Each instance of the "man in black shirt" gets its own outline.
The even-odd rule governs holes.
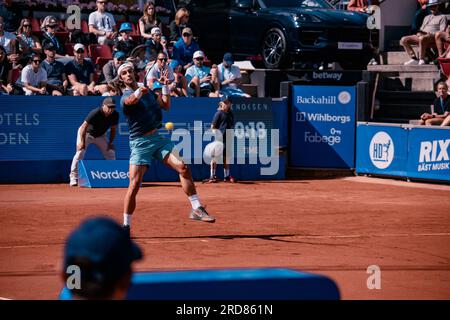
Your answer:
[[[119,118],[119,114],[115,109],[115,103],[112,98],[108,97],[103,100],[102,106],[91,111],[88,115],[83,123],[78,130],[77,141],[77,151],[72,161],[70,177],[70,185],[75,187],[78,183],[78,161],[83,159],[87,148],[89,144],[94,143],[99,148],[106,160],[116,160],[113,143],[116,133]],[[109,128],[111,128],[110,132],[109,143],[107,140],[106,133]]]
[[[419,123],[421,125],[433,125],[450,126],[450,97],[448,94],[448,85],[444,82],[439,82],[437,86],[437,90],[438,96],[435,100],[433,104],[433,111],[431,114],[425,113],[421,115],[421,119]]]

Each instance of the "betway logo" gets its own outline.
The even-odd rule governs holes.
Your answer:
[[[329,79],[333,80],[340,81],[343,75],[343,73],[335,73],[323,72],[321,73],[313,72],[313,79]]]
[[[317,97],[313,96],[307,97],[298,96],[297,99],[297,103],[300,104],[336,104],[336,96],[330,96],[326,97],[326,96]]]
[[[351,117],[349,116],[343,116],[331,115],[327,113],[324,114],[320,113],[315,113],[297,112],[296,115],[296,121],[299,122],[306,121],[306,117],[309,122],[313,122],[311,121],[317,122],[339,122],[343,124],[344,124],[351,121]]]
[[[450,144],[450,138],[445,140],[423,141],[420,148],[419,161],[421,163],[426,162],[430,162],[449,161],[448,148]]]
[[[106,172],[104,171],[100,171],[96,170],[98,171],[92,171],[90,172],[92,177],[92,179],[98,179],[102,180],[111,179],[125,179],[129,178],[129,172],[120,171],[120,172],[117,170],[110,172],[111,171]]]

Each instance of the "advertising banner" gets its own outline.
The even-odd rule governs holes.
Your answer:
[[[409,131],[408,146],[408,150],[409,154],[407,164],[407,176],[413,178],[420,178],[450,181],[450,160],[449,156],[450,148],[450,128],[413,128]]]
[[[332,168],[354,168],[356,95],[355,86],[300,86],[293,86],[293,104],[291,116],[291,165],[297,167]]]
[[[408,131],[400,125],[382,125],[362,124],[358,123],[357,128],[356,173],[371,174],[369,173],[401,176],[406,176],[407,151]]]

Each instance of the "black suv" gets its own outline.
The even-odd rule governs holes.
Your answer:
[[[305,62],[339,62],[344,69],[364,69],[371,57],[370,32],[366,25],[368,15],[349,11],[337,10],[325,0],[189,0],[183,2],[190,11],[190,22],[199,41],[200,46],[213,61],[220,59],[224,52],[230,51],[238,58],[250,59],[263,61],[266,68],[272,69],[292,66],[292,63]]]

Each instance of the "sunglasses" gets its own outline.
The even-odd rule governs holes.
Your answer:
[[[188,33],[185,33],[181,36],[185,37],[189,37],[192,35]]]
[[[54,28],[58,27],[58,25],[57,24],[53,24],[51,25],[47,25],[47,27]]]
[[[77,53],[82,53],[86,52],[82,49],[80,49],[75,52]]]
[[[195,60],[202,61],[205,59],[201,57],[198,58],[195,58]]]
[[[157,60],[162,61],[163,61],[167,62],[167,58],[162,58]]]
[[[24,24],[23,27],[31,27],[31,25],[29,24]]]
[[[42,61],[38,60],[33,60],[33,63],[40,63]]]

